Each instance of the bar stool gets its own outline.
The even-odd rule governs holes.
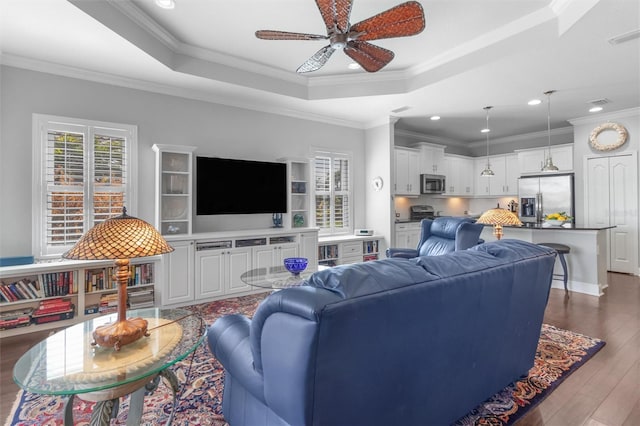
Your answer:
[[[544,246],[553,249],[557,252],[559,259],[563,268],[563,274],[553,274],[553,277],[562,278],[564,283],[565,292],[568,292],[568,286],[567,288],[568,278],[568,270],[565,255],[570,252],[570,247],[566,245],[557,243],[538,243],[538,245]]]

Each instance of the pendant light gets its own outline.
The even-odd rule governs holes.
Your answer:
[[[548,155],[546,156],[545,163],[541,170],[541,171],[546,172],[555,172],[559,170],[553,163],[551,153],[551,130],[550,123],[551,117],[550,100],[551,94],[555,92],[554,90],[544,92],[544,94],[547,95],[548,113],[547,117],[548,131]]]
[[[492,106],[487,106],[483,108],[486,112],[486,128],[481,131],[486,133],[487,157],[487,161],[486,168],[481,172],[480,177],[492,177],[496,174],[491,169],[489,159],[489,135],[490,131],[489,122],[489,112]]]

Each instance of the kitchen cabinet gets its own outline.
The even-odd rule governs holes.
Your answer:
[[[418,245],[420,239],[421,227],[421,222],[409,222],[407,223],[399,223],[395,224],[395,248],[408,248],[415,249]]]
[[[163,273],[164,277],[162,291],[160,295],[160,302],[162,306],[167,305],[189,302],[194,301],[194,283],[195,261],[195,247],[193,239],[183,241],[171,241],[170,244],[174,249],[174,251],[163,256]]]
[[[505,155],[490,156],[489,159],[490,166],[494,173],[494,177],[484,177],[480,176],[481,172],[485,169],[487,162],[486,157],[476,159],[474,168],[475,180],[475,196],[493,196],[516,195],[518,190],[517,184],[517,180],[519,176],[518,163],[516,154],[509,154]]]
[[[445,155],[446,167],[446,190],[445,195],[456,196],[474,196],[474,159],[469,157],[450,155]]]
[[[420,195],[420,183],[419,160],[420,152],[414,149],[400,148],[395,148],[394,152],[395,164],[395,194],[400,195]]]
[[[549,148],[535,148],[537,149],[518,150],[517,153],[520,174],[539,174],[544,164],[549,151]],[[558,172],[568,172],[573,171],[573,144],[567,144],[563,145],[551,146],[551,153],[554,165],[559,168]]]
[[[446,175],[446,163],[445,159],[444,146],[428,144],[426,143],[421,143],[413,146],[420,148],[420,161],[419,174],[427,174]]]

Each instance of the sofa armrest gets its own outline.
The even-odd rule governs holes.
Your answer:
[[[243,315],[234,314],[224,316],[218,319],[209,327],[207,335],[208,345],[212,353],[228,373],[241,383],[257,399],[264,402],[264,383],[263,376],[254,369],[253,358],[250,345],[250,334],[251,320]]]
[[[400,248],[388,248],[386,251],[386,256],[389,258],[397,257],[404,258],[408,259],[418,257],[418,252],[416,249]]]

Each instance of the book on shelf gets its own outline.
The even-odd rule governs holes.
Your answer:
[[[37,309],[33,312],[32,316],[39,316],[58,313],[68,311],[73,305],[70,299],[55,298],[57,299],[49,299],[41,301]]]
[[[27,316],[28,317],[22,317],[14,319],[0,320],[0,330],[6,330],[15,328],[19,327],[28,326],[31,324],[31,317]]]
[[[72,304],[69,310],[65,311],[41,315],[32,315],[32,319],[35,324],[40,324],[70,319],[74,317],[75,310],[75,306]]]
[[[34,309],[30,307],[25,307],[27,308],[22,308],[9,311],[0,312],[0,320],[11,320],[26,317],[30,318],[32,313]]]

